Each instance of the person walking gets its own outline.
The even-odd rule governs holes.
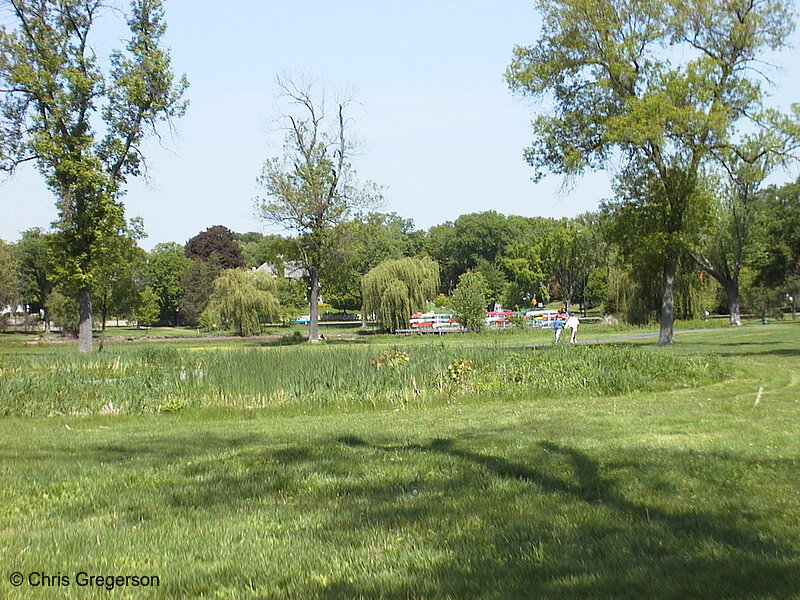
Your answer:
[[[573,315],[569,315],[563,327],[570,329],[571,331],[570,343],[576,343],[577,339],[577,332],[580,321],[576,315],[572,314]]]
[[[552,327],[554,331],[554,343],[558,343],[562,331],[564,327],[564,318],[560,314],[555,317],[552,323]]]

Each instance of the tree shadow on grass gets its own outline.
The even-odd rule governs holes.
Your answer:
[[[393,569],[396,576],[388,580],[384,576],[338,577],[323,583],[317,581],[293,582],[304,598],[340,599],[361,598],[389,599],[426,598],[504,599],[517,598],[650,598],[665,600],[674,598],[789,599],[800,595],[800,563],[795,550],[753,530],[746,530],[700,508],[671,510],[629,498],[620,491],[620,483],[585,452],[547,441],[539,442],[531,460],[520,462],[462,447],[456,440],[437,438],[426,444],[375,444],[356,436],[340,436],[337,441],[287,447],[265,453],[264,458],[270,465],[236,476],[212,472],[207,484],[178,486],[170,490],[173,506],[231,505],[242,498],[264,498],[276,493],[291,495],[298,508],[324,514],[324,523],[313,533],[320,548],[338,548],[389,532],[435,531],[436,560],[407,558]],[[381,481],[375,478],[344,477],[356,465],[379,467],[391,457],[419,464],[422,474]],[[335,489],[325,498],[297,488],[297,481],[308,475],[332,475]],[[553,508],[552,523],[522,502],[526,496],[544,498],[542,505]],[[555,463],[568,466],[569,474],[553,475]],[[643,469],[643,464],[625,458],[626,469]],[[430,539],[407,540],[408,546],[432,544]],[[511,482],[497,490],[493,482]],[[435,468],[436,475],[424,475]]]
[[[793,357],[800,357],[800,348],[796,349],[788,348],[775,348],[770,350],[762,350],[755,352],[744,352],[733,350],[735,349],[727,350],[721,349],[714,353],[718,356],[725,357],[746,357],[755,355],[760,356]],[[730,347],[736,347],[733,343]]]
[[[324,564],[326,551],[338,554],[350,547],[358,548],[355,577],[336,576],[322,583],[296,574],[291,589],[296,597],[327,599],[380,598],[395,600],[414,598],[508,599],[513,598],[728,598],[736,600],[755,598],[791,599],[800,596],[800,567],[795,542],[781,543],[759,531],[731,523],[709,508],[642,501],[611,467],[579,449],[542,440],[517,461],[481,450],[481,438],[436,438],[427,443],[374,443],[356,435],[311,439],[304,444],[284,443],[253,434],[243,435],[144,439],[134,446],[109,444],[91,449],[91,458],[123,468],[132,461],[140,467],[170,463],[171,478],[156,493],[170,511],[190,510],[210,520],[286,504],[285,518],[302,519],[311,513],[314,526],[301,534],[305,543],[319,544],[318,555],[304,560]],[[395,565],[392,554],[381,559],[393,576],[368,572],[368,540],[398,539],[401,531],[407,551]],[[205,581],[174,579],[165,590],[166,597],[179,598],[183,589],[213,589],[221,581],[211,576]],[[164,511],[137,498],[121,498],[130,504],[132,520],[143,510]],[[615,464],[632,473],[648,467],[626,454]],[[711,455],[691,460],[725,460]],[[262,597],[295,597],[287,592]]]
[[[264,437],[256,434],[238,435],[220,435],[209,433],[178,436],[166,436],[161,435],[145,436],[137,441],[127,440],[123,443],[108,443],[90,447],[90,456],[99,462],[115,463],[135,460],[159,464],[179,462],[189,457],[225,450],[229,451],[238,448],[247,448],[268,442]]]
[[[711,340],[681,340],[681,346],[686,347],[696,346],[702,349],[702,353],[725,357],[734,356],[738,357],[759,356],[800,357],[800,346],[794,341],[775,339],[743,339],[739,337],[728,340],[717,339]]]
[[[616,481],[602,474],[596,461],[582,451],[548,442],[540,442],[539,448],[547,455],[564,459],[573,467],[574,479],[563,479],[529,465],[512,462],[502,457],[461,449],[452,439],[436,439],[427,445],[386,446],[370,445],[357,437],[341,437],[339,442],[353,449],[377,449],[389,452],[405,451],[441,455],[478,466],[488,476],[531,484],[538,492],[577,502],[586,514],[592,506],[612,513],[614,519],[632,525],[627,533],[589,517],[574,533],[571,542],[576,548],[550,560],[545,557],[520,556],[517,545],[524,541],[548,539],[548,532],[531,528],[525,519],[513,520],[495,534],[492,544],[496,554],[506,560],[484,560],[477,566],[467,552],[393,591],[340,584],[323,597],[406,598],[420,593],[465,598],[655,598],[659,599],[716,597],[725,598],[795,598],[800,591],[800,560],[793,549],[725,522],[718,517],[699,510],[671,511],[628,499],[618,491]],[[469,549],[470,540],[462,540],[454,546]],[[669,548],[678,545],[684,549],[671,555]],[[632,535],[633,529],[642,531],[641,540]]]

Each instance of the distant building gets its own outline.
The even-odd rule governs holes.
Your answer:
[[[0,315],[7,314],[12,316],[16,314],[27,314],[27,307],[22,305],[17,305],[16,308],[10,305],[0,306]]]
[[[283,261],[282,265],[283,269],[283,278],[298,281],[302,281],[308,275],[308,271],[297,261]],[[275,265],[265,262],[255,269],[255,270],[267,273],[274,278],[279,278],[278,271]]]

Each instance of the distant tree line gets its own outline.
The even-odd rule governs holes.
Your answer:
[[[605,203],[600,210],[571,219],[507,216],[491,211],[468,214],[426,230],[415,230],[411,221],[390,213],[371,213],[342,222],[329,232],[334,240],[320,280],[321,298],[331,310],[376,315],[385,329],[405,328],[411,312],[436,307],[455,311],[451,300],[465,274],[479,274],[481,282],[469,284],[483,288],[484,310],[496,304],[518,311],[553,302],[586,311],[593,308],[635,324],[657,322],[661,304],[661,275],[651,264],[659,258],[634,235],[647,226],[647,214],[619,209],[619,204]],[[113,246],[113,258],[95,273],[96,326],[102,330],[111,319],[125,319],[143,324],[224,326],[250,333],[260,331],[264,323],[291,319],[308,311],[308,273],[296,279],[284,278],[284,268],[296,265],[302,254],[295,237],[232,232],[221,224],[205,229],[182,245],[175,242],[158,244],[148,253],[136,244],[144,236],[141,222],[133,221]],[[739,311],[764,316],[792,309],[800,295],[800,182],[760,189],[749,201],[748,234],[738,259]],[[31,228],[15,243],[0,242],[0,305],[18,307],[75,334],[79,315],[58,277],[53,233]],[[676,275],[677,318],[696,318],[707,312],[728,314],[732,305],[729,290],[698,261],[722,260],[724,228],[735,216],[729,196],[719,187],[709,187],[709,214],[699,229],[695,243],[680,255]],[[241,314],[248,302],[259,307],[260,324],[247,323]],[[258,277],[243,278],[233,272],[250,272],[265,265]],[[252,298],[233,297],[237,288],[250,288]]]

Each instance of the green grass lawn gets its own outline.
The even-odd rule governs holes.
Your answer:
[[[106,358],[79,359],[52,345],[1,348],[3,378],[24,385],[13,363],[34,369],[35,378],[106,377],[115,360],[138,379],[142,367],[198,355],[245,361],[229,369],[253,367],[251,361],[290,357],[262,384],[285,386],[318,364],[338,384],[328,391],[334,402],[280,402],[252,408],[212,400],[172,412],[142,410],[106,415],[0,418],[0,598],[322,598],[481,598],[687,598],[800,599],[800,326],[791,324],[679,334],[675,347],[660,348],[643,338],[597,346],[548,348],[511,353],[490,343],[475,350],[473,342],[391,342],[410,355],[410,364],[380,368],[369,364],[383,346],[185,348],[128,347]],[[94,575],[159,576],[159,587],[83,587],[75,581],[78,571]],[[435,376],[464,356],[474,362],[470,376],[437,389]],[[377,394],[406,385],[394,402],[361,402],[359,377]],[[205,395],[208,378],[235,387],[236,374],[224,380],[225,362],[220,359],[193,391]],[[176,378],[166,374],[130,390],[165,390]],[[30,586],[30,573],[45,573],[62,586]],[[124,381],[98,384],[102,393],[122,393]],[[620,394],[608,382],[625,378],[634,393]],[[30,381],[31,389],[57,394],[58,388]],[[8,580],[15,571],[26,579],[15,589]],[[540,373],[552,386],[525,380]],[[414,373],[420,394],[405,388]],[[245,396],[258,381],[244,377]],[[633,377],[647,372],[651,387]]]

